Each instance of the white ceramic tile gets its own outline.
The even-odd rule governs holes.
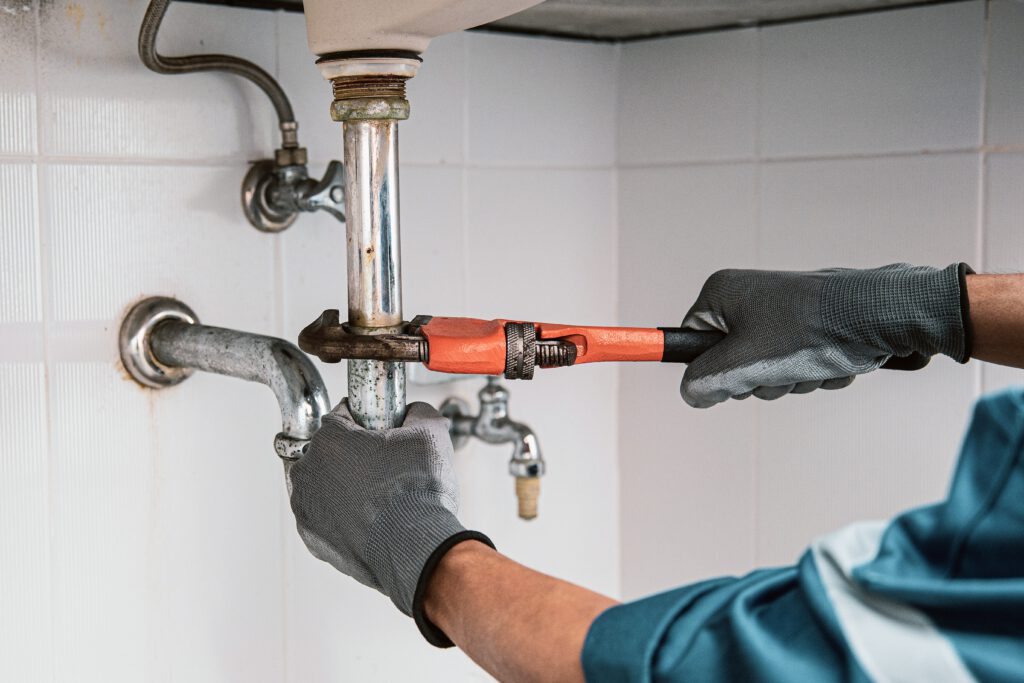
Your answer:
[[[468,310],[473,317],[494,317],[585,324],[598,324],[615,322],[616,248],[614,201],[615,184],[613,171],[487,170],[469,170],[467,189],[467,223],[469,267]]]
[[[730,158],[751,158],[756,152],[758,51],[758,36],[755,30],[721,32],[625,44],[622,48],[619,87],[618,157],[623,164],[659,163]]]
[[[146,395],[137,391],[136,402],[151,406],[154,434],[139,457],[152,461],[154,486],[147,513],[153,516],[152,529],[159,545],[151,549],[151,618],[160,636],[153,655],[154,667],[170,680],[209,681],[221,680],[284,681],[285,636],[281,501],[285,496],[282,466],[272,447],[274,435],[281,430],[281,418],[272,391],[256,383],[198,373],[180,386]]]
[[[813,538],[861,519],[887,519],[910,508],[943,499],[951,478],[961,437],[974,397],[974,372],[945,358],[936,358],[926,369],[910,374],[882,370],[858,378],[848,389],[788,397],[761,405],[757,502],[758,564],[794,563]]]
[[[112,363],[63,363],[51,368],[53,442],[51,451],[52,485],[53,658],[56,680],[97,681],[153,679],[152,657],[161,642],[153,607],[160,598],[156,576],[162,556],[157,502],[160,490],[154,456],[156,427],[146,392],[121,376]]]
[[[1024,153],[1012,154],[995,154],[987,156],[986,221],[984,239],[984,270],[992,272],[1024,272]]]
[[[471,163],[484,165],[609,166],[615,162],[616,93],[617,48],[607,45],[485,34],[468,34],[466,38],[468,45],[468,158]]]
[[[1021,38],[1024,33],[1024,4],[1018,0],[993,0],[989,5],[989,50],[988,65],[986,142],[991,145],[1024,145],[1024,117],[1020,116],[1024,108],[1024,42]]]
[[[125,3],[114,0],[92,0],[86,3],[42,3],[40,11],[41,27],[40,94],[44,125],[42,151],[51,155],[146,158],[207,159],[268,157],[278,142],[276,118],[267,97],[254,86],[230,74],[161,75],[147,70],[137,55],[137,33],[147,3]],[[169,10],[157,46],[166,55],[218,52],[247,58],[267,69],[274,68],[274,19],[272,13],[175,3]]]
[[[719,575],[744,573],[754,567],[754,537],[757,405],[749,401],[698,411],[687,406],[678,395],[683,368],[650,363],[622,366],[619,400],[620,431],[619,446],[622,499],[622,591],[628,599]]]
[[[465,67],[464,63],[465,47],[463,34],[451,34],[434,39],[423,56],[423,62],[418,75],[408,83],[408,95],[411,106],[411,118],[400,124],[402,162],[417,164],[452,164],[461,162],[463,158]],[[281,83],[289,94],[300,125],[300,142],[309,149],[310,158],[317,163],[339,158],[342,154],[341,124],[333,121],[330,116],[332,93],[330,83],[322,78],[314,63],[316,58],[307,49],[305,20],[302,14],[280,13],[278,17],[278,71]]]
[[[459,169],[412,167],[402,171],[402,195],[401,199],[402,243],[403,306],[407,320],[418,314],[443,315],[463,315],[466,311],[466,267],[463,225],[463,172]]]
[[[996,154],[987,156],[987,197],[984,271],[989,272],[1024,273],[1024,180],[1024,154]],[[1024,370],[985,364],[983,368],[983,387],[985,391],[993,391],[1006,387],[1024,384]]]
[[[684,367],[655,364],[620,365],[619,438],[622,502],[622,575],[624,596],[636,597],[690,581],[750,569],[754,556],[754,489],[756,442],[756,408],[753,403],[725,406],[711,412],[688,409],[677,392]],[[709,274],[722,267],[754,267],[756,256],[756,173],[753,166],[737,164],[683,168],[637,169],[619,172],[620,251],[620,323],[639,326],[678,325]]]
[[[35,43],[36,39],[36,0],[0,0],[0,154],[32,154],[36,148]]]
[[[810,269],[836,266],[871,267],[902,261],[923,265],[943,266],[956,261],[972,261],[976,255],[978,159],[973,153],[910,157],[773,163],[762,166],[761,200],[763,214],[760,235],[760,265],[767,268]]]
[[[970,2],[769,27],[762,30],[762,153],[768,156],[815,155],[970,148],[979,144],[984,2]]]
[[[0,463],[0,538],[4,539],[0,553],[0,630],[0,680],[32,682],[53,680],[51,664],[50,585],[49,465],[43,364],[37,363],[0,363],[0,431],[4,436],[5,446]]]
[[[30,164],[0,164],[0,262],[0,291],[3,295],[0,299],[0,323],[24,323],[41,321],[42,317],[39,271],[39,251],[36,185],[36,168]]]
[[[627,325],[644,326],[678,326],[699,292],[706,278],[718,269],[730,267],[754,267],[756,263],[757,233],[756,229],[757,177],[755,166],[747,164],[622,170],[619,175],[620,322]]]
[[[401,124],[401,158],[406,163],[456,164],[464,160],[466,74],[466,34],[458,33],[435,38],[423,55],[423,63],[418,74],[408,84],[408,96],[411,107],[410,118]]]
[[[157,294],[177,296],[193,308],[200,317],[222,326],[268,332],[273,304],[273,238],[254,229],[245,221],[238,204],[238,186],[245,167],[125,166],[56,165],[45,167],[43,196],[46,200],[52,269],[51,293],[53,317],[59,322],[89,320],[117,322],[124,308],[137,298]],[[244,304],[253,301],[265,302],[263,308]]]
[[[880,371],[858,379],[849,389],[785,398],[761,407],[758,504],[758,563],[792,562],[814,536],[858,519],[890,517],[906,508],[941,498],[949,478],[961,431],[974,396],[975,371],[940,357],[919,373]],[[768,164],[762,170],[761,266],[773,268],[809,269],[833,266],[868,267],[899,261],[942,266],[958,260],[971,260],[976,252],[977,190],[978,161],[975,154]]]

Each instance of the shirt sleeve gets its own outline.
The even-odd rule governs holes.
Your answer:
[[[867,680],[850,656],[827,606],[816,603],[803,588],[804,581],[817,582],[809,558],[798,566],[758,571],[741,578],[724,578],[695,584],[609,609],[597,618],[590,630],[583,649],[583,666],[587,682],[625,683],[811,680],[825,682]],[[822,596],[821,588],[810,587],[814,595]]]
[[[1024,632],[1020,627],[1024,606],[1024,390],[1016,389],[984,398],[977,404],[947,499],[940,503],[906,512],[889,523],[860,523],[816,540],[795,566],[758,571],[741,578],[723,578],[692,585],[608,609],[592,623],[581,657],[588,682],[675,683],[743,681],[866,681],[871,680],[1024,681]]]

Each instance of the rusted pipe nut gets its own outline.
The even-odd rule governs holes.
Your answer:
[[[275,151],[275,163],[278,167],[293,166],[305,166],[308,162],[308,154],[306,148],[302,147],[295,147],[293,148],[280,148]]]
[[[518,501],[518,515],[521,519],[528,520],[535,519],[538,515],[538,503],[540,491],[540,477],[517,477],[515,485],[516,494]]]
[[[371,98],[337,99],[332,102],[331,109],[332,119],[336,121],[363,120],[407,120],[410,115],[410,105],[408,100],[404,98],[383,98],[369,97]]]
[[[279,433],[275,436],[274,443],[275,453],[284,460],[298,460],[304,453],[310,441],[309,439],[301,439],[293,437],[283,433]]]

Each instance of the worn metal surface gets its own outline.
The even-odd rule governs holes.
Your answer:
[[[279,232],[291,226],[301,212],[325,211],[340,221],[345,221],[344,171],[340,162],[333,161],[329,163],[322,178],[318,181],[309,177],[307,167],[303,164],[282,164],[277,160],[264,159],[252,164],[242,183],[242,208],[251,225],[264,232]],[[278,158],[283,156],[279,153],[288,150],[278,150]]]
[[[347,222],[347,257],[348,321],[352,333],[370,335],[391,335],[403,332],[401,282],[397,121],[392,119],[343,121],[343,128]],[[370,360],[348,360],[349,405],[356,422],[369,429],[386,429],[400,425],[404,419],[406,403],[405,363]]]
[[[348,321],[355,327],[366,328],[394,327],[402,324],[401,273],[399,222],[398,149],[398,131],[396,122],[389,120],[360,120],[343,122],[344,140],[345,181],[347,204]]]
[[[123,320],[121,331],[121,356],[131,375],[147,386],[158,388],[179,382],[195,370],[214,373],[260,383],[270,387],[278,401],[283,429],[275,438],[275,450],[281,458],[292,459],[298,458],[320,425],[321,418],[330,410],[329,397],[322,379],[310,359],[292,344],[281,339],[199,324],[186,305],[166,297],[154,297],[138,303]],[[164,375],[177,379],[173,381],[150,380],[135,373],[140,365],[157,367]]]
[[[409,332],[409,326],[405,326],[402,333],[373,335],[354,334],[348,324],[340,322],[339,310],[331,309],[324,312],[318,319],[302,330],[298,339],[300,348],[304,351],[316,356],[325,362],[334,363],[345,359],[384,360],[411,362],[426,362],[428,358],[428,347],[425,339]]]
[[[512,420],[508,415],[509,394],[497,378],[489,377],[485,386],[478,394],[481,412],[475,416],[468,414],[468,407],[462,399],[451,398],[442,403],[439,411],[452,422],[449,430],[456,448],[463,447],[471,436],[491,444],[512,444],[513,450],[509,465],[510,474],[517,479],[516,491],[519,502],[520,517],[531,520],[536,514],[539,486],[520,484],[522,479],[537,479],[545,474],[545,464],[537,438],[532,429],[526,425]]]
[[[176,384],[188,378],[193,372],[192,368],[163,364],[153,355],[150,343],[153,330],[158,324],[173,320],[191,324],[199,323],[195,313],[183,303],[170,297],[150,297],[136,303],[124,317],[119,332],[119,351],[122,364],[131,377],[144,386],[158,389]]]

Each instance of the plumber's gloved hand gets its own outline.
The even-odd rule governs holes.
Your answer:
[[[425,618],[422,607],[423,592],[435,566],[449,548],[464,540],[479,540],[494,547],[485,535],[467,530],[457,521],[458,489],[452,462],[453,450],[446,419],[426,403],[409,404],[403,426],[385,431],[369,431],[356,424],[345,400],[322,420],[322,425],[302,458],[287,470],[288,487],[299,533],[312,554],[346,574],[388,596],[402,612],[413,617],[427,641],[440,647],[451,647],[451,641]]]
[[[972,272],[965,264],[955,264],[943,269],[896,264],[874,269],[833,269],[809,272],[726,270],[711,275],[681,326],[687,329],[725,331],[726,337],[692,362],[685,370],[680,394],[690,406],[706,408],[731,398],[743,399],[751,395],[770,400],[789,393],[806,393],[818,388],[833,389],[848,386],[856,375],[872,371],[885,364],[899,368],[898,359],[915,355],[927,358],[939,352],[965,363],[971,355],[965,277]]]

